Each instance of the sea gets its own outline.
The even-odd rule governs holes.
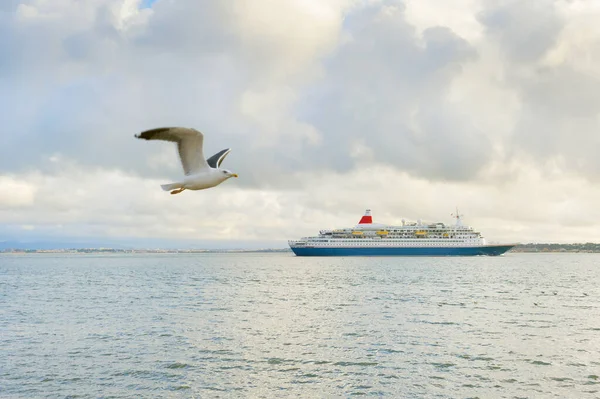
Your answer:
[[[508,253],[500,257],[438,258],[369,257],[309,258],[286,253],[169,254],[0,254],[0,398],[348,398],[358,396],[396,398],[600,398],[600,254]]]

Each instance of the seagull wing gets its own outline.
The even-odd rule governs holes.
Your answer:
[[[212,156],[206,161],[211,168],[216,168],[220,167],[221,164],[226,156],[231,152],[231,151],[230,147],[226,149],[222,150]]]
[[[175,127],[164,127],[145,131],[134,137],[147,140],[159,140],[175,142],[177,143],[180,158],[185,174],[188,175],[197,173],[209,167],[203,155],[203,134],[199,131],[191,128]]]

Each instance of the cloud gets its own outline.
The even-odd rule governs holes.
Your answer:
[[[290,238],[322,227],[351,224],[367,206],[393,222],[402,218],[444,219],[456,204],[467,208],[474,224],[498,239],[517,240],[551,236],[549,226],[577,238],[597,234],[599,226],[589,222],[598,193],[586,183],[600,178],[600,161],[596,158],[600,54],[599,8],[588,2],[545,1],[535,3],[456,0],[440,6],[431,1],[359,1],[349,0],[196,2],[188,0],[146,2],[131,0],[52,1],[30,0],[0,4],[0,106],[4,112],[0,153],[0,204],[6,225],[16,234],[24,229],[55,229],[63,234],[149,237]],[[213,190],[173,198],[157,187],[181,175],[173,144],[137,141],[132,135],[148,128],[175,125],[196,127],[205,132],[205,154],[232,147],[225,165],[240,174],[240,179]],[[575,198],[562,198],[567,189]],[[183,204],[189,212],[177,214]]]
[[[33,204],[35,196],[35,187],[25,181],[7,176],[0,176],[0,209],[16,209],[27,208]]]
[[[6,72],[16,98],[5,99],[13,117],[7,122],[13,134],[11,146],[29,149],[17,158],[7,147],[3,148],[0,164],[4,169],[21,170],[42,161],[47,154],[59,153],[85,165],[130,168],[149,175],[146,159],[161,152],[158,146],[144,146],[132,139],[135,132],[156,126],[169,125],[196,126],[207,133],[207,151],[215,152],[234,143],[248,154],[240,166],[257,165],[256,158],[264,154],[272,154],[275,146],[319,140],[315,129],[298,121],[291,115],[297,87],[314,78],[319,72],[318,58],[334,45],[342,20],[341,3],[301,2],[273,2],[247,13],[243,2],[203,4],[191,1],[158,2],[151,8],[123,18],[119,1],[103,1],[76,5],[75,10],[63,13],[54,12],[60,6],[35,1],[32,5],[21,4],[11,20],[21,48],[9,48],[15,68]],[[273,165],[267,163],[262,172],[269,173]],[[73,24],[71,20],[81,13],[84,17]],[[45,37],[44,47],[34,38]],[[287,15],[288,20],[282,20],[276,15]],[[179,170],[174,162],[171,173]]]
[[[18,72],[16,79],[36,73],[38,66],[26,61],[37,45],[28,39],[45,29],[51,31],[49,50],[43,53],[47,82],[35,86],[37,100],[15,116],[20,121],[29,118],[29,126],[11,125],[20,132],[13,145],[32,149],[17,159],[5,152],[3,167],[22,168],[41,161],[49,153],[60,153],[80,163],[136,169],[146,174],[148,166],[144,161],[159,151],[157,146],[142,146],[131,139],[132,133],[157,125],[201,126],[207,133],[207,147],[213,151],[235,144],[244,151],[236,152],[240,168],[255,170],[251,184],[272,181],[277,185],[283,180],[271,172],[323,168],[350,170],[355,164],[344,144],[363,137],[370,130],[374,150],[382,161],[398,160],[390,146],[402,147],[408,162],[394,163],[400,167],[412,167],[416,172],[423,163],[409,160],[423,159],[433,135],[446,133],[438,127],[452,124],[456,131],[448,132],[445,140],[456,144],[463,134],[486,146],[486,139],[450,108],[442,98],[431,112],[429,102],[443,94],[463,63],[475,56],[474,48],[447,28],[434,27],[417,36],[405,19],[403,7],[393,2],[357,7],[348,2],[270,2],[248,14],[245,2],[204,4],[183,1],[155,3],[151,12],[125,13],[113,2],[76,11],[88,14],[87,23],[81,22],[73,26],[63,21],[74,13],[54,14],[44,2],[37,7],[21,5],[13,23],[29,26],[22,38],[25,69]],[[420,122],[413,130],[402,120],[415,112],[417,121],[435,113],[437,121]],[[452,154],[426,173],[434,177],[454,161]],[[347,125],[336,121],[347,120],[356,107],[371,109],[370,113],[361,110],[358,122]],[[466,177],[464,170],[474,171],[485,162],[471,154],[467,157],[476,163],[471,168],[460,167],[459,178]],[[343,97],[353,108],[338,109],[332,99]],[[322,87],[328,88],[316,102],[309,95]],[[26,97],[34,97],[28,82],[20,81]],[[367,91],[375,101],[365,105],[362,93]]]
[[[485,26],[489,38],[498,41],[507,57],[513,62],[530,62],[540,58],[553,47],[564,25],[560,14],[557,9],[557,0],[543,0],[525,3],[514,0],[508,1],[492,1],[487,3],[485,8],[478,14],[478,20]]]
[[[480,14],[480,19],[489,31],[489,42],[509,57],[501,66],[506,86],[515,93],[520,109],[515,114],[511,137],[505,144],[512,156],[521,159],[532,159],[541,169],[557,163],[566,171],[572,171],[593,181],[600,179],[600,162],[592,149],[599,145],[598,135],[594,133],[600,104],[600,76],[591,65],[599,66],[597,57],[600,41],[600,32],[590,20],[590,13],[597,15],[600,10],[596,7],[586,7],[578,1],[569,5],[555,0],[524,4],[510,2],[488,8]]]
[[[333,168],[340,171],[347,171],[356,166],[350,150],[356,142],[361,142],[375,154],[372,162],[391,164],[402,170],[409,170],[416,175],[432,178],[467,179],[475,176],[486,163],[491,150],[488,138],[457,111],[447,95],[453,79],[461,74],[463,65],[473,61],[477,55],[476,50],[446,27],[427,28],[420,37],[411,25],[407,23],[403,7],[398,5],[382,7],[374,5],[348,16],[347,29],[348,36],[335,53],[325,62],[328,75],[318,83],[320,87],[306,102],[306,119],[312,122],[323,135],[323,144],[312,151],[319,154],[316,166]]]
[[[91,173],[66,166],[63,170],[52,177],[36,174],[22,176],[29,184],[10,183],[6,177],[0,178],[2,185],[23,198],[21,202],[2,202],[0,217],[10,234],[19,235],[24,226],[47,234],[55,239],[62,237],[106,237],[114,239],[139,238],[147,239],[168,238],[194,242],[197,248],[215,240],[252,241],[268,241],[284,248],[287,239],[314,234],[320,229],[355,225],[366,207],[372,208],[376,222],[400,224],[402,219],[452,223],[450,215],[457,204],[467,223],[474,226],[492,241],[540,241],[540,231],[545,231],[544,237],[560,241],[589,241],[597,229],[596,221],[600,216],[596,205],[600,198],[600,189],[585,185],[581,178],[560,176],[550,178],[526,165],[520,165],[520,169],[529,170],[509,185],[471,185],[465,182],[431,182],[424,178],[416,178],[387,165],[358,169],[346,174],[327,172],[316,176],[308,172],[304,178],[312,181],[312,188],[281,191],[239,188],[234,181],[225,182],[220,188],[199,193],[186,192],[172,197],[159,189],[160,181],[128,175],[122,172],[101,170]]]

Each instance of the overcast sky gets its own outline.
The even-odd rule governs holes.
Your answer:
[[[600,2],[584,0],[493,1],[489,0],[246,0],[210,1],[186,0],[3,0],[0,4],[0,107],[2,114],[0,153],[0,240],[84,237],[141,243],[184,240],[230,240],[284,246],[285,240],[315,233],[320,229],[353,226],[368,207],[377,223],[400,223],[401,219],[452,222],[450,215],[458,205],[466,223],[477,228],[491,242],[599,242],[600,234]],[[173,143],[140,141],[133,134],[160,126],[188,126],[203,131],[206,156],[228,147],[233,149],[222,166],[240,174],[214,189],[171,195],[159,188],[182,174]]]

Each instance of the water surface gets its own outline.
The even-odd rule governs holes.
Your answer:
[[[442,258],[302,258],[287,254],[33,255],[0,255],[0,398],[125,398],[250,397],[257,398],[374,396],[396,398],[600,398],[600,254],[525,254],[509,253],[500,257]]]

